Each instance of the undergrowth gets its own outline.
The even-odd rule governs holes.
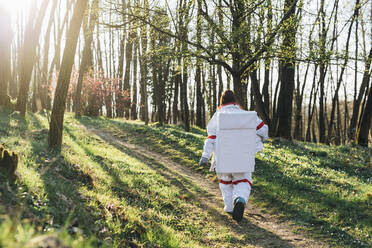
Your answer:
[[[351,145],[337,146],[329,146],[311,143],[273,139],[266,143],[264,150],[257,155],[256,164],[256,170],[254,174],[253,201],[270,213],[277,214],[287,221],[291,221],[296,224],[294,228],[309,232],[313,237],[328,241],[334,247],[370,247],[372,243],[372,175],[371,149]],[[100,128],[128,142],[144,146],[151,150],[158,152],[174,160],[212,177],[207,168],[200,168],[197,163],[201,155],[206,134],[205,130],[193,127],[191,132],[185,132],[180,126],[166,125],[162,127],[152,126],[148,127],[139,122],[84,117],[78,121],[85,125]]]
[[[0,112],[0,141],[20,155],[17,180],[14,184],[0,183],[0,247],[26,247],[44,236],[55,237],[72,247],[246,247],[258,244],[249,243],[250,237],[246,235],[234,235],[228,226],[216,225],[220,209],[200,204],[197,196],[205,191],[184,178],[169,170],[165,164],[132,150],[120,147],[87,131],[83,126],[106,132],[125,142],[136,144],[161,154],[208,177],[215,177],[207,168],[198,166],[206,133],[203,129],[193,127],[191,132],[185,132],[181,126],[167,125],[160,127],[155,125],[145,126],[142,122],[83,117],[75,120],[70,113],[66,115],[62,153],[47,149],[47,117],[41,114],[28,114],[26,120],[8,112]],[[253,191],[251,201],[265,210],[293,224],[293,228],[314,238],[327,241],[332,247],[368,247],[372,245],[372,166],[370,162],[371,150],[352,146],[329,146],[275,139],[266,143],[263,151],[257,155]]]
[[[243,247],[245,242],[243,236],[231,242],[232,234],[228,227],[221,225],[216,227],[215,222],[222,217],[210,214],[219,211],[213,206],[206,206],[198,201],[198,195],[206,192],[182,176],[170,171],[164,164],[144,155],[105,141],[83,129],[79,123],[69,115],[66,117],[62,149],[61,153],[47,149],[47,118],[42,115],[28,114],[25,120],[9,113],[0,113],[0,124],[1,142],[20,155],[16,184],[0,183],[0,247],[31,247],[44,236],[57,238],[61,242],[72,247],[209,247],[214,245]]]

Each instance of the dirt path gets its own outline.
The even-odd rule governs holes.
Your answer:
[[[245,211],[244,218],[240,223],[236,223],[229,215],[223,212],[223,203],[218,184],[207,179],[202,175],[186,167],[174,162],[163,155],[150,151],[140,146],[125,142],[114,136],[101,130],[90,127],[80,126],[89,132],[94,133],[104,141],[109,143],[119,148],[130,152],[137,157],[144,156],[148,159],[151,159],[161,163],[168,168],[160,172],[169,178],[182,177],[187,181],[203,189],[203,193],[198,194],[197,199],[202,206],[208,207],[209,212],[213,215],[219,224],[229,227],[234,234],[239,235],[249,235],[250,243],[247,247],[309,247],[313,248],[317,247],[329,247],[321,242],[309,239],[298,233],[293,233],[292,228],[285,222],[280,221],[277,217],[262,212],[259,208],[248,201],[247,207]],[[214,206],[214,211],[210,211],[210,206]],[[244,244],[239,246],[244,248]]]

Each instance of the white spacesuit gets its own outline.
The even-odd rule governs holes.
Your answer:
[[[233,218],[239,221],[241,220],[246,203],[250,195],[252,184],[252,172],[254,171],[254,154],[263,148],[263,143],[268,137],[268,127],[260,118],[256,117],[255,111],[254,114],[255,114],[254,118],[257,119],[255,124],[256,134],[255,136],[256,142],[250,142],[254,147],[249,147],[245,148],[253,150],[253,159],[246,162],[252,164],[247,165],[247,171],[242,171],[238,173],[220,173],[217,169],[217,175],[219,180],[219,184],[225,205],[224,209],[226,212],[233,213]],[[239,113],[243,112],[247,113],[247,111],[241,109],[239,105],[235,103],[230,103],[223,105],[218,109],[209,122],[207,127],[208,137],[205,142],[200,164],[205,164],[213,153],[213,156],[210,170],[213,171],[216,167],[216,160],[215,162],[216,152],[217,122],[218,116],[222,113]],[[239,130],[239,132],[243,132],[246,130]],[[254,134],[254,128],[253,130],[253,136]]]

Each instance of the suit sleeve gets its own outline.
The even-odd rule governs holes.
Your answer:
[[[257,125],[256,129],[257,135],[261,137],[262,141],[264,141],[268,139],[269,138],[268,135],[268,126],[265,124],[264,123],[259,117],[257,120]]]
[[[204,145],[202,157],[208,158],[209,159],[214,151],[215,149],[216,138],[217,124],[217,113],[215,113],[209,122],[207,126],[207,130],[208,136],[204,143]]]

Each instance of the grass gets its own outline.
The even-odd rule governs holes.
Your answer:
[[[301,224],[306,228],[330,240],[333,246],[342,247],[367,247],[371,245],[372,221],[372,200],[371,196],[372,186],[372,169],[370,163],[370,150],[361,148],[346,146],[333,147],[299,142],[293,143],[281,140],[275,140],[265,146],[265,152],[258,156],[259,161],[256,174],[257,180],[257,193],[255,197],[256,202],[264,206],[270,207],[274,206],[277,211]]]
[[[291,142],[279,139],[274,139],[265,144],[265,148],[257,157],[254,178],[253,201],[258,205],[265,208],[269,212],[280,215],[284,220],[291,221],[296,224],[296,228],[307,231],[317,238],[325,239],[334,247],[370,247],[372,243],[372,176],[371,149],[352,146],[330,146],[300,142]],[[139,122],[131,122],[119,120],[111,120],[103,118],[91,118],[85,117],[79,120],[84,125],[99,128],[129,142],[140,145],[169,157],[175,161],[208,175],[208,168],[201,168],[196,164],[201,155],[203,144],[206,134],[204,130],[194,128],[190,133],[184,132],[180,126],[148,127]]]
[[[18,171],[18,179],[15,185],[0,184],[0,246],[23,247],[43,235],[56,236],[66,244],[75,247],[209,247],[213,246],[228,247],[246,247],[252,237],[233,234],[228,226],[217,225],[216,209],[207,209],[198,200],[198,195],[206,192],[169,170],[166,165],[137,152],[117,146],[88,133],[82,126],[91,127],[107,132],[126,142],[143,146],[197,171],[207,177],[215,177],[208,169],[197,166],[206,134],[205,130],[194,128],[188,133],[178,126],[145,126],[142,122],[83,117],[78,120],[66,114],[63,147],[60,154],[48,149],[46,143],[48,123],[43,114],[29,114],[25,120],[6,112],[0,112],[0,142],[21,155]],[[275,139],[265,144],[263,152],[258,155],[254,177],[254,187],[251,201],[283,219],[294,224],[294,228],[307,232],[314,238],[325,240],[333,247],[368,247],[372,245],[372,170],[370,162],[371,150],[349,146],[336,147]],[[9,230],[17,230],[15,235],[11,235]]]
[[[229,246],[232,233],[226,226],[216,226],[214,217],[209,213],[214,209],[208,209],[199,203],[197,195],[205,191],[184,178],[168,170],[165,165],[143,155],[113,145],[87,133],[70,114],[66,118],[63,147],[60,154],[48,149],[46,144],[47,132],[47,119],[42,115],[28,114],[26,121],[8,113],[0,113],[0,126],[1,140],[9,149],[18,153],[21,157],[18,172],[18,179],[15,185],[0,184],[0,247],[16,246],[25,247],[45,234],[55,236],[72,247],[209,247],[214,245]],[[243,237],[233,242],[244,243]],[[15,235],[10,234],[10,230],[18,230]]]

